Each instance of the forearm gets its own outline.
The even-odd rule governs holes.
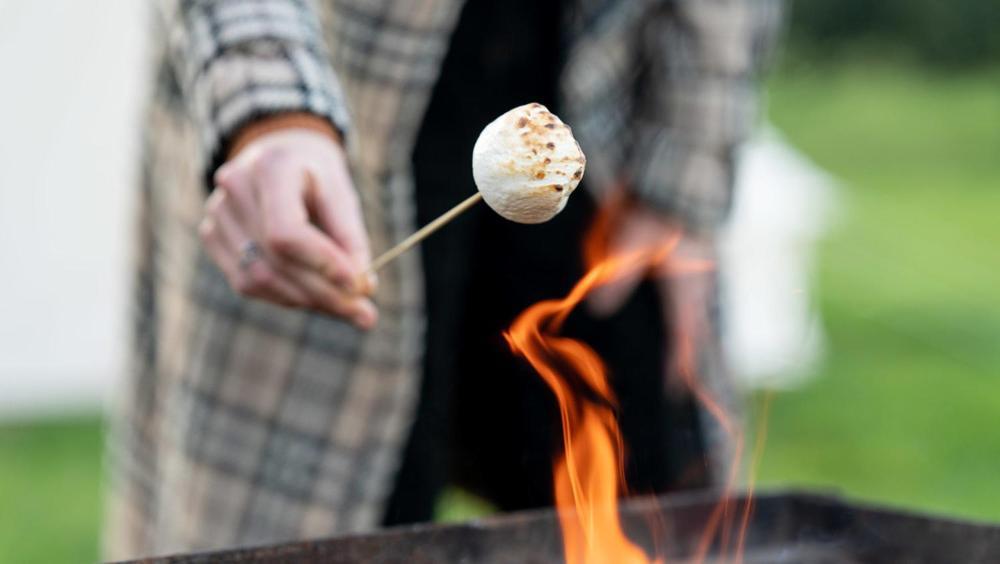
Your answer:
[[[751,129],[756,117],[755,83],[780,19],[778,0],[676,0],[667,4],[651,19],[642,42],[649,64],[645,87],[635,116],[632,160],[629,169],[630,183],[637,196],[648,205],[668,215],[692,232],[711,233],[725,219],[731,202],[735,150]]]
[[[238,132],[263,118],[281,114],[296,115],[309,114],[325,122],[341,136],[346,135],[349,125],[344,97],[329,63],[322,40],[318,18],[308,2],[285,0],[196,0],[190,1],[160,0],[160,13],[169,32],[168,54],[180,82],[191,117],[199,132],[207,180],[230,152]]]
[[[224,156],[226,160],[231,159],[247,146],[257,139],[272,132],[288,129],[307,129],[324,135],[337,142],[342,144],[342,139],[339,131],[334,128],[328,120],[315,114],[301,111],[277,113],[262,117],[243,126],[233,133],[230,142],[224,147]]]

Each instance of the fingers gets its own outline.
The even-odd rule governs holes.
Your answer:
[[[243,246],[235,242],[252,240],[238,223],[234,221],[231,213],[219,213],[204,220],[200,229],[203,242],[208,253],[223,271],[232,287],[242,295],[262,299],[290,307],[311,307],[325,311],[335,316],[349,319],[360,327],[366,329],[373,327],[377,321],[377,314],[374,304],[369,300],[339,288],[320,274],[305,267],[289,263],[283,266],[273,266],[264,258],[257,259],[242,267],[239,262]]]
[[[244,266],[240,265],[243,246],[253,239],[235,219],[231,209],[225,205],[226,197],[222,191],[213,194],[208,203],[209,212],[200,225],[199,233],[208,254],[223,272],[233,289],[246,296],[263,299],[291,307],[305,307],[309,305],[309,296],[294,283],[283,276],[263,260],[255,260]]]
[[[353,288],[361,265],[356,265],[347,252],[336,245],[334,241],[310,222],[309,211],[306,204],[316,188],[301,166],[279,154],[273,154],[264,158],[257,164],[255,179],[260,206],[262,242],[267,250],[279,259],[299,264],[320,273],[334,283],[349,288]]]
[[[372,328],[377,320],[377,311],[372,301],[356,292],[358,271],[369,259],[367,242],[356,197],[351,193],[341,206],[334,206],[336,198],[326,196],[319,198],[320,191],[301,160],[290,158],[285,151],[272,151],[255,160],[239,159],[222,167],[215,176],[217,187],[206,203],[206,213],[199,230],[206,251],[223,272],[231,286],[241,294],[287,306],[313,308],[349,320],[364,329]],[[242,257],[249,242],[260,242],[262,256],[248,263]],[[337,236],[329,235],[312,223],[313,219]]]
[[[377,285],[377,275],[367,270],[371,262],[371,252],[360,203],[345,161],[342,154],[338,152],[335,157],[321,164],[316,161],[310,161],[307,166],[311,189],[307,201],[310,213],[320,228],[341,248],[345,250],[352,263],[363,274],[354,278],[354,289],[365,295],[372,295]]]
[[[312,307],[325,311],[335,316],[344,318],[349,320],[362,329],[370,329],[377,323],[377,311],[372,301],[366,297],[339,287],[320,274],[305,267],[293,264],[289,264],[282,267],[282,272],[291,279],[295,281],[308,297]]]
[[[350,178],[343,169],[335,169],[324,175],[321,171],[314,171],[312,175],[317,187],[312,202],[316,216],[321,227],[338,243],[344,248],[358,267],[365,267],[372,262],[368,238],[362,219],[361,209]]]
[[[347,253],[352,263],[361,270],[363,278],[355,277],[355,289],[364,295],[371,295],[377,286],[377,275],[367,270],[372,261],[367,233],[362,220],[362,215],[358,201],[355,195],[349,178],[342,178],[340,182],[346,182],[347,190],[342,189],[338,190],[332,185],[327,185],[329,181],[317,180],[317,188],[314,192],[315,196],[312,200],[312,207],[320,225]]]
[[[311,306],[311,300],[305,292],[278,272],[266,262],[262,260],[256,260],[245,267],[237,276],[234,286],[238,292],[249,297],[259,298],[289,307],[307,307]]]

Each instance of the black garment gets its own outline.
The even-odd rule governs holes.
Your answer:
[[[505,511],[552,504],[552,463],[561,446],[561,431],[555,398],[531,367],[511,353],[501,334],[521,311],[537,301],[564,296],[582,275],[581,238],[594,213],[594,204],[580,188],[560,215],[543,225],[520,225],[502,219],[482,204],[424,242],[422,252],[426,280],[427,328],[423,381],[417,414],[385,519],[387,525],[430,520],[438,494],[452,482],[483,496]],[[427,223],[476,190],[471,171],[471,148],[483,126],[514,106],[538,101],[556,112],[556,82],[558,75],[560,2],[469,0],[463,11],[417,140],[413,156],[419,224]],[[665,334],[657,293],[645,283],[619,313],[606,320],[595,320],[581,311],[571,315],[565,332],[590,344],[606,360],[620,404],[620,422],[627,446],[627,477],[634,492],[661,492],[678,487],[681,478],[688,487],[705,484],[707,472],[703,445],[691,400],[669,400],[662,390]]]

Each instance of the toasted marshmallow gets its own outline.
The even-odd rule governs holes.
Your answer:
[[[532,103],[515,108],[503,114],[484,128],[473,149],[473,175],[479,191],[488,205],[501,216],[514,222],[532,224],[548,221],[564,208],[570,195],[577,187],[584,173],[586,159],[570,128],[540,103]]]

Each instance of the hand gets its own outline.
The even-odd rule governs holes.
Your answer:
[[[359,287],[359,275],[370,262],[370,251],[357,196],[340,145],[331,137],[309,129],[293,128],[265,133],[248,144],[218,170],[215,176],[216,188],[208,199],[199,232],[208,254],[224,273],[230,285],[240,294],[290,307],[313,308],[350,321],[364,329],[373,327],[377,319],[376,308]]]
[[[658,213],[638,205],[614,204],[621,207],[611,212],[606,252],[612,255],[659,247],[674,239],[677,243],[667,259],[645,271],[633,271],[612,282],[594,289],[588,297],[589,308],[595,315],[604,316],[613,314],[624,304],[644,276],[653,278],[658,290],[665,320],[671,330],[670,335],[672,356],[668,360],[667,375],[680,376],[689,386],[697,368],[695,354],[709,337],[709,302],[712,298],[712,279],[707,273],[713,269],[716,261],[716,247],[713,239],[686,234],[676,225]],[[670,384],[684,383],[671,379]]]

